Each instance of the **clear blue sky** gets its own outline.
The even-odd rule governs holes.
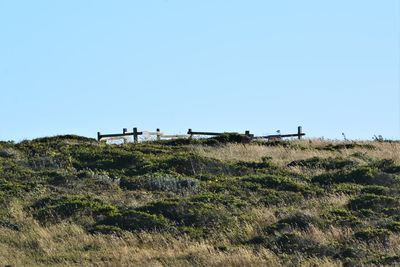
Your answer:
[[[183,133],[189,128],[206,131],[243,131],[247,129],[257,134],[274,133],[278,128],[283,132],[295,132],[299,124],[310,137],[340,138],[343,131],[350,139],[371,139],[374,134],[381,134],[384,138],[400,139],[400,1],[396,0],[306,0],[258,1],[213,0],[195,1],[179,0],[114,1],[86,0],[42,1],[0,0],[0,140],[14,140],[69,133],[95,137],[97,132],[120,132],[123,127],[131,128],[137,126],[141,130],[153,130],[158,127],[169,133]]]

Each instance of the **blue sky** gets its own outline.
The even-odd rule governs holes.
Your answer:
[[[182,0],[114,1],[87,0],[43,1],[0,0],[0,140],[14,140],[69,133],[95,137],[97,132],[120,132],[123,127],[131,128],[137,126],[141,130],[153,130],[158,127],[169,133],[184,133],[188,128],[205,131],[244,131],[248,129],[257,134],[274,133],[278,128],[283,132],[295,132],[300,124],[309,137],[341,138],[342,131],[351,139],[371,139],[374,134],[400,140],[400,0],[335,0],[323,1],[317,0],[247,1],[223,0],[186,1]]]

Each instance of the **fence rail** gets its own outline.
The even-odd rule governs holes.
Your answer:
[[[128,142],[126,137],[133,136],[134,143],[138,143],[139,139],[138,136],[156,136],[157,141],[163,138],[193,138],[194,135],[205,136],[217,136],[222,135],[227,133],[210,132],[192,131],[192,129],[188,129],[187,135],[166,135],[161,132],[158,127],[155,132],[145,131],[140,131],[135,127],[132,132],[128,132],[127,128],[124,128],[122,134],[102,134],[98,131],[97,136],[98,141],[104,140],[115,139],[123,139],[124,143]],[[240,133],[234,133],[239,134],[247,136],[251,139],[265,139],[269,140],[274,139],[279,139],[292,137],[296,137],[301,140],[301,137],[307,135],[301,130],[303,129],[299,125],[297,133],[291,134],[283,134],[260,136],[256,136],[253,134],[251,134],[249,130],[246,130],[244,134]]]

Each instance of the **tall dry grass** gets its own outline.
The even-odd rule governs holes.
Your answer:
[[[352,149],[343,149],[332,151],[319,149],[329,144],[335,145],[342,144],[347,144],[350,142],[336,141],[330,141],[328,142],[317,139],[313,140],[301,140],[291,141],[291,147],[277,146],[268,146],[257,144],[251,144],[247,145],[239,144],[229,144],[225,146],[218,147],[198,146],[193,146],[192,150],[201,155],[223,161],[233,161],[260,162],[263,157],[271,157],[273,162],[283,166],[293,161],[298,160],[306,159],[314,157],[326,158],[331,157],[347,157],[356,153],[360,153],[376,159],[392,159],[400,164],[400,142],[396,142],[390,143],[386,142],[364,141],[356,143],[363,145],[371,145],[373,149],[362,147],[356,147]],[[299,145],[297,149],[295,145]],[[299,149],[303,147],[306,149]]]

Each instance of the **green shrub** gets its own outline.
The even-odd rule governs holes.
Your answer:
[[[287,165],[289,166],[287,167],[295,167],[295,166],[313,169],[318,169],[320,168],[328,170],[342,169],[352,167],[356,165],[357,164],[353,161],[348,159],[338,158],[324,158],[314,157],[309,159],[293,161]]]
[[[136,190],[141,189],[151,191],[158,191],[171,192],[184,195],[189,194],[199,193],[202,189],[201,181],[193,178],[188,178],[172,176],[167,174],[154,174],[156,175],[151,175],[136,177],[124,177],[120,182],[120,186],[125,189],[132,190]]]
[[[338,258],[343,262],[344,266],[363,266],[362,264],[362,260],[360,259],[367,258],[368,256],[368,251],[364,248],[363,247],[358,245],[359,244],[350,244],[347,242],[343,243],[345,244],[339,244],[338,251],[338,253],[333,257]]]
[[[304,183],[299,182],[292,178],[287,176],[273,175],[264,175],[260,176],[252,176],[243,178],[243,181],[246,181],[254,183],[259,184],[264,187],[278,190],[285,191],[299,192],[307,196],[314,195],[319,192],[317,188],[313,188],[308,185]]]
[[[349,226],[353,227],[362,224],[360,220],[354,215],[349,210],[341,208],[336,208],[331,210],[330,210],[328,214],[325,215],[325,216],[331,224],[336,224],[342,226]]]
[[[224,134],[213,137],[208,139],[207,142],[215,140],[215,141],[219,142],[214,144],[222,144],[233,143],[246,144],[250,143],[251,139],[250,137],[242,134],[234,133],[224,133]]]
[[[173,157],[167,158],[155,163],[152,168],[150,168],[146,171],[151,172],[165,171],[167,170],[187,176],[199,175],[206,174],[211,174],[215,175],[222,174],[226,174],[231,175],[235,173],[235,168],[229,164],[218,160],[202,157],[195,154],[182,154]]]
[[[246,206],[248,204],[239,198],[231,195],[216,193],[207,192],[192,197],[190,201],[196,202],[207,203],[215,205],[222,205],[225,207],[229,207],[242,208]]]
[[[378,241],[383,242],[387,241],[391,233],[388,230],[384,229],[379,229],[369,228],[357,232],[354,234],[355,238],[365,241]]]
[[[191,138],[176,138],[178,139],[162,140],[156,142],[160,144],[161,145],[171,146],[173,147],[189,145],[194,145],[203,143],[204,141],[199,139]]]
[[[388,187],[381,186],[377,185],[369,185],[371,186],[366,186],[360,191],[363,193],[368,193],[378,195],[388,195],[390,190]]]
[[[378,259],[373,259],[369,261],[369,264],[371,264],[379,266],[398,266],[400,263],[400,256],[394,255],[396,256],[390,255],[382,255],[377,258]]]
[[[250,173],[255,172],[258,170],[268,169],[271,170],[275,170],[279,168],[269,160],[265,158],[264,158],[262,162],[239,162],[235,163],[235,168],[237,168],[237,170],[242,170],[242,174]]]
[[[59,143],[68,140],[81,141],[79,142],[86,143],[97,142],[97,140],[95,139],[82,136],[75,135],[69,134],[71,135],[60,135],[49,137],[47,137],[37,138],[30,141],[23,141],[22,143],[26,142],[33,143]]]
[[[10,147],[0,147],[0,158],[18,158],[18,157],[20,154],[20,152],[14,148]]]
[[[64,171],[47,171],[49,172],[44,172],[43,174],[48,177],[48,183],[52,185],[60,186],[61,185],[65,185],[75,177],[72,176],[68,173]]]
[[[217,228],[222,225],[229,226],[229,217],[232,215],[227,212],[225,208],[220,205],[217,205],[208,203],[179,200],[167,200],[153,203],[152,204],[139,209],[140,210],[148,213],[161,215],[176,223],[179,226],[205,227],[210,229]]]
[[[331,188],[332,192],[337,193],[352,194],[356,194],[360,193],[363,187],[363,186],[358,184],[352,183],[341,183],[337,184],[333,184]]]
[[[387,225],[387,227],[388,229],[393,232],[400,233],[400,221],[393,221],[391,222]]]
[[[303,212],[296,212],[293,214],[291,214],[285,218],[284,218],[280,220],[276,223],[267,228],[267,232],[271,233],[278,232],[286,232],[287,230],[294,229],[306,230],[308,228],[312,226],[316,226],[318,227],[322,226],[322,222],[320,218],[311,215]]]
[[[376,169],[369,167],[361,167],[350,170],[335,172],[326,173],[312,178],[312,181],[324,185],[330,185],[336,183],[353,183],[366,185],[370,185],[374,184],[379,185],[391,185],[399,181],[395,177],[381,172]]]
[[[304,200],[304,196],[299,192],[282,191],[278,191],[273,189],[265,189],[259,192],[263,194],[260,200],[260,203],[267,206],[280,205],[288,205],[296,203],[300,203]]]
[[[282,253],[282,252],[291,254],[298,253],[303,253],[307,255],[322,257],[333,256],[336,254],[336,248],[332,246],[328,246],[320,244],[314,240],[310,238],[306,238],[302,237],[299,233],[295,232],[290,232],[292,233],[287,233],[280,236],[275,240],[273,244],[270,248],[277,253]],[[277,251],[275,247],[279,249]]]
[[[106,204],[96,199],[92,199],[88,197],[79,195],[66,195],[68,196],[54,197],[52,196],[41,199],[35,202],[31,207],[34,211],[34,217],[40,221],[44,223],[48,221],[60,220],[68,218],[78,214],[85,214],[90,216],[99,217],[110,216],[114,214],[118,213],[118,208],[109,204]]]
[[[2,227],[10,229],[16,231],[20,231],[22,227],[21,228],[21,223],[20,223],[16,221],[12,218],[3,217],[1,218],[0,219],[0,227]]]
[[[268,141],[256,141],[255,143],[263,146],[272,147],[282,147],[290,149],[306,150],[307,148],[308,147],[301,145],[303,144],[295,143],[294,143],[288,140],[270,140]]]
[[[372,150],[375,149],[375,146],[368,144],[362,144],[354,142],[350,143],[333,144],[329,144],[323,147],[317,149],[323,150],[334,151],[348,149],[363,148]]]
[[[172,230],[173,228],[172,224],[167,219],[160,215],[149,214],[145,212],[128,209],[111,215],[106,217],[98,222],[97,229],[101,226],[105,225],[119,228],[124,230],[133,231],[157,231]]]
[[[384,160],[377,161],[375,164],[376,167],[382,171],[388,173],[397,174],[395,173],[400,173],[400,165],[396,164],[396,163],[394,160],[390,159],[382,159]]]
[[[31,189],[32,189],[30,185],[26,183],[23,183],[19,181],[9,181],[4,179],[0,179],[0,193],[3,193],[4,195],[17,196],[22,196],[21,194],[25,193]]]
[[[357,211],[360,210],[371,210],[375,212],[381,212],[390,211],[391,208],[399,208],[400,202],[399,204],[399,199],[394,197],[371,194],[362,194],[349,201],[348,205],[349,209]]]

